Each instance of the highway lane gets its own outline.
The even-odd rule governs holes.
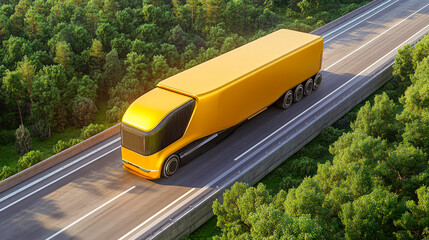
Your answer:
[[[121,168],[121,163],[118,136],[112,138],[0,194],[0,230],[4,239],[44,239],[48,238],[59,239],[75,238],[80,239],[115,239],[132,237],[143,231],[150,235],[153,230],[172,221],[172,215],[167,213],[189,208],[202,196],[216,191],[216,186],[221,185],[251,164],[274,145],[288,137],[312,115],[323,110],[314,105],[322,99],[322,103],[334,101],[336,93],[325,99],[325,96],[338,89],[337,93],[365,81],[365,77],[374,69],[396,53],[395,48],[428,32],[429,10],[427,1],[409,0],[411,1],[385,1],[376,9],[367,15],[359,15],[345,27],[340,27],[321,35],[325,37],[324,68],[324,81],[320,89],[285,111],[274,108],[270,108],[247,123],[222,142],[181,169],[170,179],[148,181],[127,172]],[[103,149],[86,156],[99,148]],[[386,57],[373,65],[379,58]],[[351,79],[353,80],[339,89],[344,84]]]

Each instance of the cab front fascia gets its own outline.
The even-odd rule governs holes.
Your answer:
[[[171,155],[175,153],[182,148],[194,140],[195,138],[188,135],[187,136],[186,131],[184,136],[163,149],[151,155],[147,156],[142,155],[131,150],[121,146],[122,160],[124,168],[138,175],[148,179],[157,179],[161,177],[161,171],[164,161]]]
[[[160,178],[161,174],[161,169],[163,161],[159,157],[159,152],[155,154],[148,156],[144,156],[126,148],[122,147],[121,148],[123,167],[127,170],[131,170],[131,172],[148,179],[155,179]]]

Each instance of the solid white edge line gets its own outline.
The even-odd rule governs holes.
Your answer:
[[[103,204],[75,221],[59,231],[47,238],[45,239],[48,240],[49,240],[53,238],[71,227],[84,219],[92,214],[110,203],[123,195],[127,193],[136,187],[137,186],[134,186],[125,191],[108,201]]]
[[[328,67],[324,69],[325,71],[329,69],[337,64],[350,56],[369,44],[377,39],[392,29],[410,18],[428,6],[429,6],[429,4],[426,5],[410,15],[406,18],[397,23],[385,31],[378,35],[374,38],[364,44],[350,53],[345,56],[334,63],[332,64]]]
[[[367,68],[345,83],[320,100],[319,101],[308,108],[300,114],[298,115],[290,121],[273,132],[262,140],[234,159],[234,161],[236,161],[259,145],[266,140],[271,137],[279,131],[290,124],[310,110],[331,95],[336,92],[347,84],[352,80],[353,80],[358,76],[377,63],[388,55],[395,51],[400,47],[401,47],[405,44],[411,39],[428,27],[429,25],[428,25],[402,43],[387,54],[382,57]]]
[[[119,138],[116,139],[100,147],[81,157],[72,162],[71,162],[64,166],[42,177],[37,179],[7,195],[1,198],[0,197],[0,202],[2,202],[15,195],[33,186],[59,172],[77,163],[91,155],[113,144],[119,140],[121,139]]]
[[[181,200],[181,199],[185,197],[193,191],[196,189],[194,188],[192,188],[184,194],[159,211],[143,222],[130,231],[119,239],[119,240],[123,240],[139,228],[141,227],[150,221],[154,218],[156,217],[167,209],[169,208],[177,202]]]
[[[340,30],[354,22],[366,16],[370,13],[374,11],[388,3],[392,1],[390,0],[379,5],[375,8],[371,9],[370,11],[366,11],[364,14],[359,16],[360,17],[355,18],[351,21],[345,24],[343,24],[339,27],[333,30],[329,31],[328,32],[325,36],[324,34],[324,38],[326,38],[330,35]],[[341,34],[366,20],[371,17],[382,11],[387,8],[399,1],[400,0],[396,0],[396,1],[380,10],[361,21],[351,27],[348,28],[340,33]],[[333,37],[329,40],[328,41],[332,40],[334,38],[339,35],[339,34]]]
[[[15,201],[0,209],[0,213],[1,212],[10,207],[36,193],[66,177],[79,170],[83,168],[101,158],[120,148],[120,146],[118,146],[111,150],[94,159],[75,169],[50,182],[37,189],[30,193],[22,197]]]

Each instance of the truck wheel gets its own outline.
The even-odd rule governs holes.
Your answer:
[[[310,78],[305,82],[304,91],[304,93],[306,96],[310,94],[312,92],[313,88],[313,80],[314,79]]]
[[[289,90],[278,99],[276,103],[276,106],[282,109],[287,109],[292,104],[293,100],[293,94],[292,90]]]
[[[318,72],[314,78],[314,80],[313,89],[315,90],[321,85],[322,79],[322,75],[319,73]]]
[[[294,102],[298,102],[302,99],[303,93],[304,91],[303,86],[304,85],[300,84],[295,88],[294,93]]]
[[[177,170],[179,166],[180,162],[178,155],[173,154],[166,159],[163,165],[162,172],[162,176],[166,178],[168,178],[172,176]]]

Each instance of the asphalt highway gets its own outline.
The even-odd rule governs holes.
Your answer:
[[[141,178],[122,169],[120,149],[120,135],[115,136],[34,177],[0,194],[0,239],[126,239],[141,235],[149,239],[157,234],[155,230],[175,220],[175,213],[191,208],[203,197],[212,194],[221,185],[242,171],[271,148],[292,134],[307,121],[311,121],[311,115],[324,110],[317,106],[335,101],[338,94],[365,82],[374,70],[393,59],[398,49],[407,43],[411,43],[429,31],[429,1],[413,0],[388,0],[346,22],[341,25],[322,34],[325,40],[325,46],[323,60],[323,82],[320,88],[285,111],[272,107],[253,118],[220,143],[179,170],[172,178],[152,181]]]

